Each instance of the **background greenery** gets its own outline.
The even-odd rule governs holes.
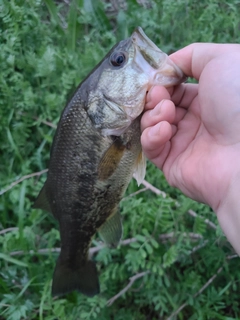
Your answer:
[[[127,320],[134,319],[240,319],[239,260],[218,226],[217,220],[210,208],[186,198],[178,191],[168,186],[161,172],[149,163],[146,180],[158,189],[149,187],[136,194],[137,188],[135,181],[131,182],[126,196],[121,203],[121,210],[124,226],[123,244],[114,250],[101,247],[100,239],[96,236],[93,242],[96,251],[93,255],[100,273],[101,294],[91,299],[75,292],[60,299],[53,299],[50,294],[51,279],[57,255],[53,248],[59,248],[59,236],[57,223],[50,215],[40,210],[32,209],[32,204],[46,177],[36,173],[47,168],[51,143],[61,111],[74,89],[116,42],[130,35],[135,27],[140,25],[151,39],[165,51],[170,53],[192,42],[200,41],[233,42],[240,43],[240,1],[189,0],[120,0],[102,1],[88,0],[64,1],[42,0],[0,0],[0,136],[1,140],[0,183],[1,192],[0,209],[0,319],[16,320],[21,319],[101,319]],[[159,194],[159,190],[166,192],[166,198]],[[110,299],[120,292],[116,300]],[[25,178],[35,172],[35,177]],[[22,182],[17,181],[23,177]]]

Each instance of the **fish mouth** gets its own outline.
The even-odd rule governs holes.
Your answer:
[[[134,59],[139,68],[141,68],[143,72],[149,75],[150,87],[153,85],[162,85],[166,87],[170,86],[177,85],[187,80],[187,78],[179,67],[173,63],[166,53],[162,52],[146,35],[143,31],[141,27],[137,27],[133,33],[131,39],[135,47],[135,57]]]
[[[159,84],[163,84],[165,87],[177,85],[186,81],[187,77],[178,66],[173,63],[171,59],[167,56],[166,62],[156,73],[153,81],[155,85]]]
[[[150,47],[154,50],[159,51],[163,53],[155,44],[155,43],[150,40],[144,32],[141,27],[137,27],[134,31],[131,37],[133,43],[137,43],[136,44],[138,47],[146,50],[149,46]]]

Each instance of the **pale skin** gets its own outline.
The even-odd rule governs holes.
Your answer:
[[[214,44],[196,43],[188,46],[169,56],[183,71],[186,75],[197,80],[199,84],[183,84],[173,88],[153,87],[147,97],[146,110],[142,118],[142,135],[141,140],[144,153],[158,168],[162,170],[169,184],[179,189],[186,195],[197,201],[208,204],[216,213],[221,227],[229,241],[238,254],[240,254],[240,73],[240,45],[234,44]]]

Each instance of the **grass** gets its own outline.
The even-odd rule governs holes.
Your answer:
[[[112,319],[116,320],[145,319],[240,319],[239,280],[239,260],[220,229],[215,216],[209,207],[190,200],[167,184],[161,172],[149,163],[146,179],[151,185],[136,194],[138,190],[136,183],[132,181],[120,205],[124,228],[123,244],[117,249],[102,248],[98,236],[93,240],[94,255],[100,273],[101,295],[89,298],[75,292],[60,299],[53,299],[50,294],[52,275],[58,253],[54,248],[59,248],[60,242],[57,223],[52,216],[40,210],[32,209],[32,205],[46,177],[45,173],[37,174],[48,167],[49,154],[54,132],[62,109],[76,87],[116,42],[130,35],[136,26],[140,25],[151,39],[163,50],[169,53],[195,41],[240,43],[239,23],[240,1],[191,0],[100,1],[86,0],[67,1],[39,0],[0,0],[0,6],[0,135],[1,139],[0,184],[0,209],[1,213],[0,234],[0,319],[16,320],[21,319],[66,319],[70,320],[99,319]],[[166,198],[159,194],[159,190],[166,193]]]

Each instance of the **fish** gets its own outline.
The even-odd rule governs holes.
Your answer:
[[[161,51],[146,35],[139,26],[134,31],[130,37],[117,43],[104,58],[80,84],[62,112],[52,144],[47,179],[36,200],[35,207],[51,212],[59,224],[61,243],[61,249],[53,275],[52,288],[52,296],[61,296],[76,290],[87,296],[92,297],[100,292],[100,288],[96,264],[89,257],[89,250],[93,236],[98,232],[105,243],[110,247],[116,247],[120,242],[122,235],[122,224],[119,209],[119,204],[133,175],[133,173],[139,185],[144,178],[146,169],[146,160],[143,154],[140,141],[141,132],[140,123],[145,104],[146,94],[153,85],[173,86],[184,82],[186,78],[182,71],[170,59],[167,54]]]

